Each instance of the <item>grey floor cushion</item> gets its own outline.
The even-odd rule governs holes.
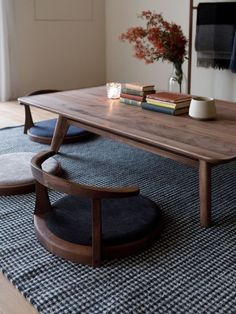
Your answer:
[[[17,192],[14,190],[18,187],[34,185],[35,182],[31,170],[31,160],[35,153],[29,152],[19,152],[15,153],[5,154],[0,156],[0,195],[1,193],[1,189],[4,190],[4,194],[14,194]],[[48,172],[53,173],[57,173],[60,167],[59,162],[53,158],[49,158],[43,165],[43,169]],[[16,188],[15,189],[11,192],[12,187]],[[6,192],[8,188],[10,189]]]

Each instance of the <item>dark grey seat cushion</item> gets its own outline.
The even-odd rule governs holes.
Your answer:
[[[114,199],[107,199],[102,201],[102,233],[103,243],[107,245],[117,245],[140,239],[157,227],[160,222],[161,210],[155,203],[148,199],[139,195],[134,197]],[[91,245],[91,201],[89,200],[73,196],[65,196],[53,205],[54,211],[46,215],[46,223],[49,229],[56,235],[64,240],[79,244],[87,245]]]
[[[29,129],[30,136],[31,135],[42,137],[51,138],[53,137],[54,130],[56,125],[57,119],[48,119],[50,120],[41,121],[34,124],[34,126]],[[70,126],[69,128],[66,136],[69,137],[74,137],[83,136],[89,133],[89,132],[85,130],[74,126]]]

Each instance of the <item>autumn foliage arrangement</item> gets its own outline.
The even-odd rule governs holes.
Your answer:
[[[153,63],[158,60],[167,61],[173,63],[176,70],[176,80],[181,87],[183,76],[182,66],[187,54],[187,40],[182,31],[181,27],[175,23],[166,21],[161,14],[149,11],[143,11],[138,17],[147,22],[145,27],[138,26],[129,28],[126,32],[121,34],[120,39],[123,41],[128,41],[134,47],[134,55],[136,58],[144,60],[148,64]]]

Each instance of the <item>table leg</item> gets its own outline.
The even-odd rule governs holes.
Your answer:
[[[67,120],[68,119],[62,116],[60,114],[54,131],[52,142],[51,145],[51,149],[57,153],[58,152],[61,145],[69,127],[69,125]]]
[[[200,159],[199,166],[199,186],[200,206],[200,221],[202,226],[205,227],[209,227],[211,222],[211,166],[208,162],[201,160]]]
[[[31,112],[30,107],[29,105],[24,104],[25,112],[25,121],[24,130],[24,134],[27,134],[27,132],[30,128],[34,126],[33,120]]]

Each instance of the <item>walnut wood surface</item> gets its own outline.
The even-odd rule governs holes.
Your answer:
[[[25,112],[25,121],[24,130],[24,134],[27,134],[27,132],[30,128],[34,126],[33,120],[30,108],[31,107],[25,104],[24,106]]]
[[[100,135],[100,132],[120,136],[125,140],[133,140],[141,145],[148,145],[182,155],[194,159],[207,161],[211,163],[217,163],[230,160],[236,158],[236,104],[228,102],[216,101],[217,113],[217,119],[210,121],[197,121],[192,119],[187,115],[177,116],[171,116],[155,112],[144,110],[140,108],[119,103],[119,100],[107,100],[105,86],[85,89],[61,92],[57,93],[18,98],[20,102],[25,104],[35,106],[56,113],[80,123],[84,126],[92,126]]]
[[[160,224],[156,225],[148,234],[136,241],[132,241],[121,245],[105,246],[102,245],[102,227],[101,200],[104,198],[117,198],[134,196],[139,194],[139,188],[135,186],[116,188],[102,188],[78,184],[47,173],[41,167],[42,163],[47,159],[54,155],[55,151],[42,151],[33,157],[31,163],[31,167],[36,183],[36,200],[34,216],[34,224],[37,237],[41,244],[48,250],[54,254],[72,261],[91,265],[94,267],[100,267],[102,258],[111,257],[119,257],[133,254],[147,247],[155,241],[160,231]],[[92,218],[92,245],[90,246],[75,244],[64,240],[55,235],[47,226],[45,220],[45,214],[53,210],[48,194],[47,188],[51,188],[62,193],[66,193],[70,195],[78,195],[90,198],[91,202]]]
[[[210,225],[211,221],[211,210],[207,210],[211,208],[211,164],[208,163],[202,160],[201,160],[199,164],[199,182],[200,182],[199,186],[200,206],[201,207],[200,218],[201,223],[204,227],[208,227]]]
[[[92,246],[81,245],[69,242],[62,239],[58,237],[53,233],[48,228],[43,215],[34,215],[34,224],[35,232],[40,243],[50,252],[55,255],[71,261],[77,263],[86,264],[94,267],[98,267],[101,265],[101,261],[99,261],[95,264],[93,264],[93,250]],[[161,231],[161,226],[159,223],[154,229],[149,232],[150,233],[141,239],[123,244],[111,246],[101,246],[101,255],[103,259],[121,258],[135,254],[141,252],[146,249],[152,246],[160,235]]]
[[[105,188],[90,186],[83,184],[79,184],[69,180],[64,179],[49,173],[41,169],[41,164],[56,153],[53,151],[42,151],[37,154],[32,158],[31,163],[31,167],[32,173],[36,181],[45,187],[53,189],[61,193],[65,193],[71,195],[75,195],[83,197],[89,197],[93,199],[111,198],[122,197],[127,197],[134,196],[139,194],[139,186],[135,185],[125,187],[115,188]],[[43,194],[41,189],[37,190],[43,198],[46,194]],[[39,203],[40,207],[43,204]]]
[[[25,109],[25,121],[24,130],[24,134],[27,134],[27,132],[30,128],[34,126],[33,118],[31,113],[30,106],[25,104],[23,104]],[[28,96],[32,96],[44,94],[50,93],[59,92],[59,90],[55,90],[50,89],[46,90],[41,90],[35,91],[29,94],[28,95]],[[37,141],[37,138],[36,140],[33,141]],[[31,137],[33,137],[32,135]],[[48,144],[47,142],[46,144]]]
[[[75,90],[51,94],[19,98],[20,102],[53,112],[58,113],[62,124],[66,125],[67,123],[81,127],[87,130],[128,144],[151,152],[156,154],[182,162],[199,168],[200,219],[202,226],[207,227],[211,224],[211,176],[210,167],[221,163],[228,162],[236,158],[236,103],[216,100],[217,116],[216,120],[206,121],[202,121],[191,119],[188,115],[172,116],[156,112],[148,111],[141,108],[120,103],[119,100],[111,100],[106,97],[106,88],[103,86],[85,89]],[[63,127],[58,125],[56,129],[51,147],[56,152],[59,150],[64,132]]]
[[[101,199],[93,199],[92,202],[92,265],[95,266],[101,266],[102,252],[102,208]]]

